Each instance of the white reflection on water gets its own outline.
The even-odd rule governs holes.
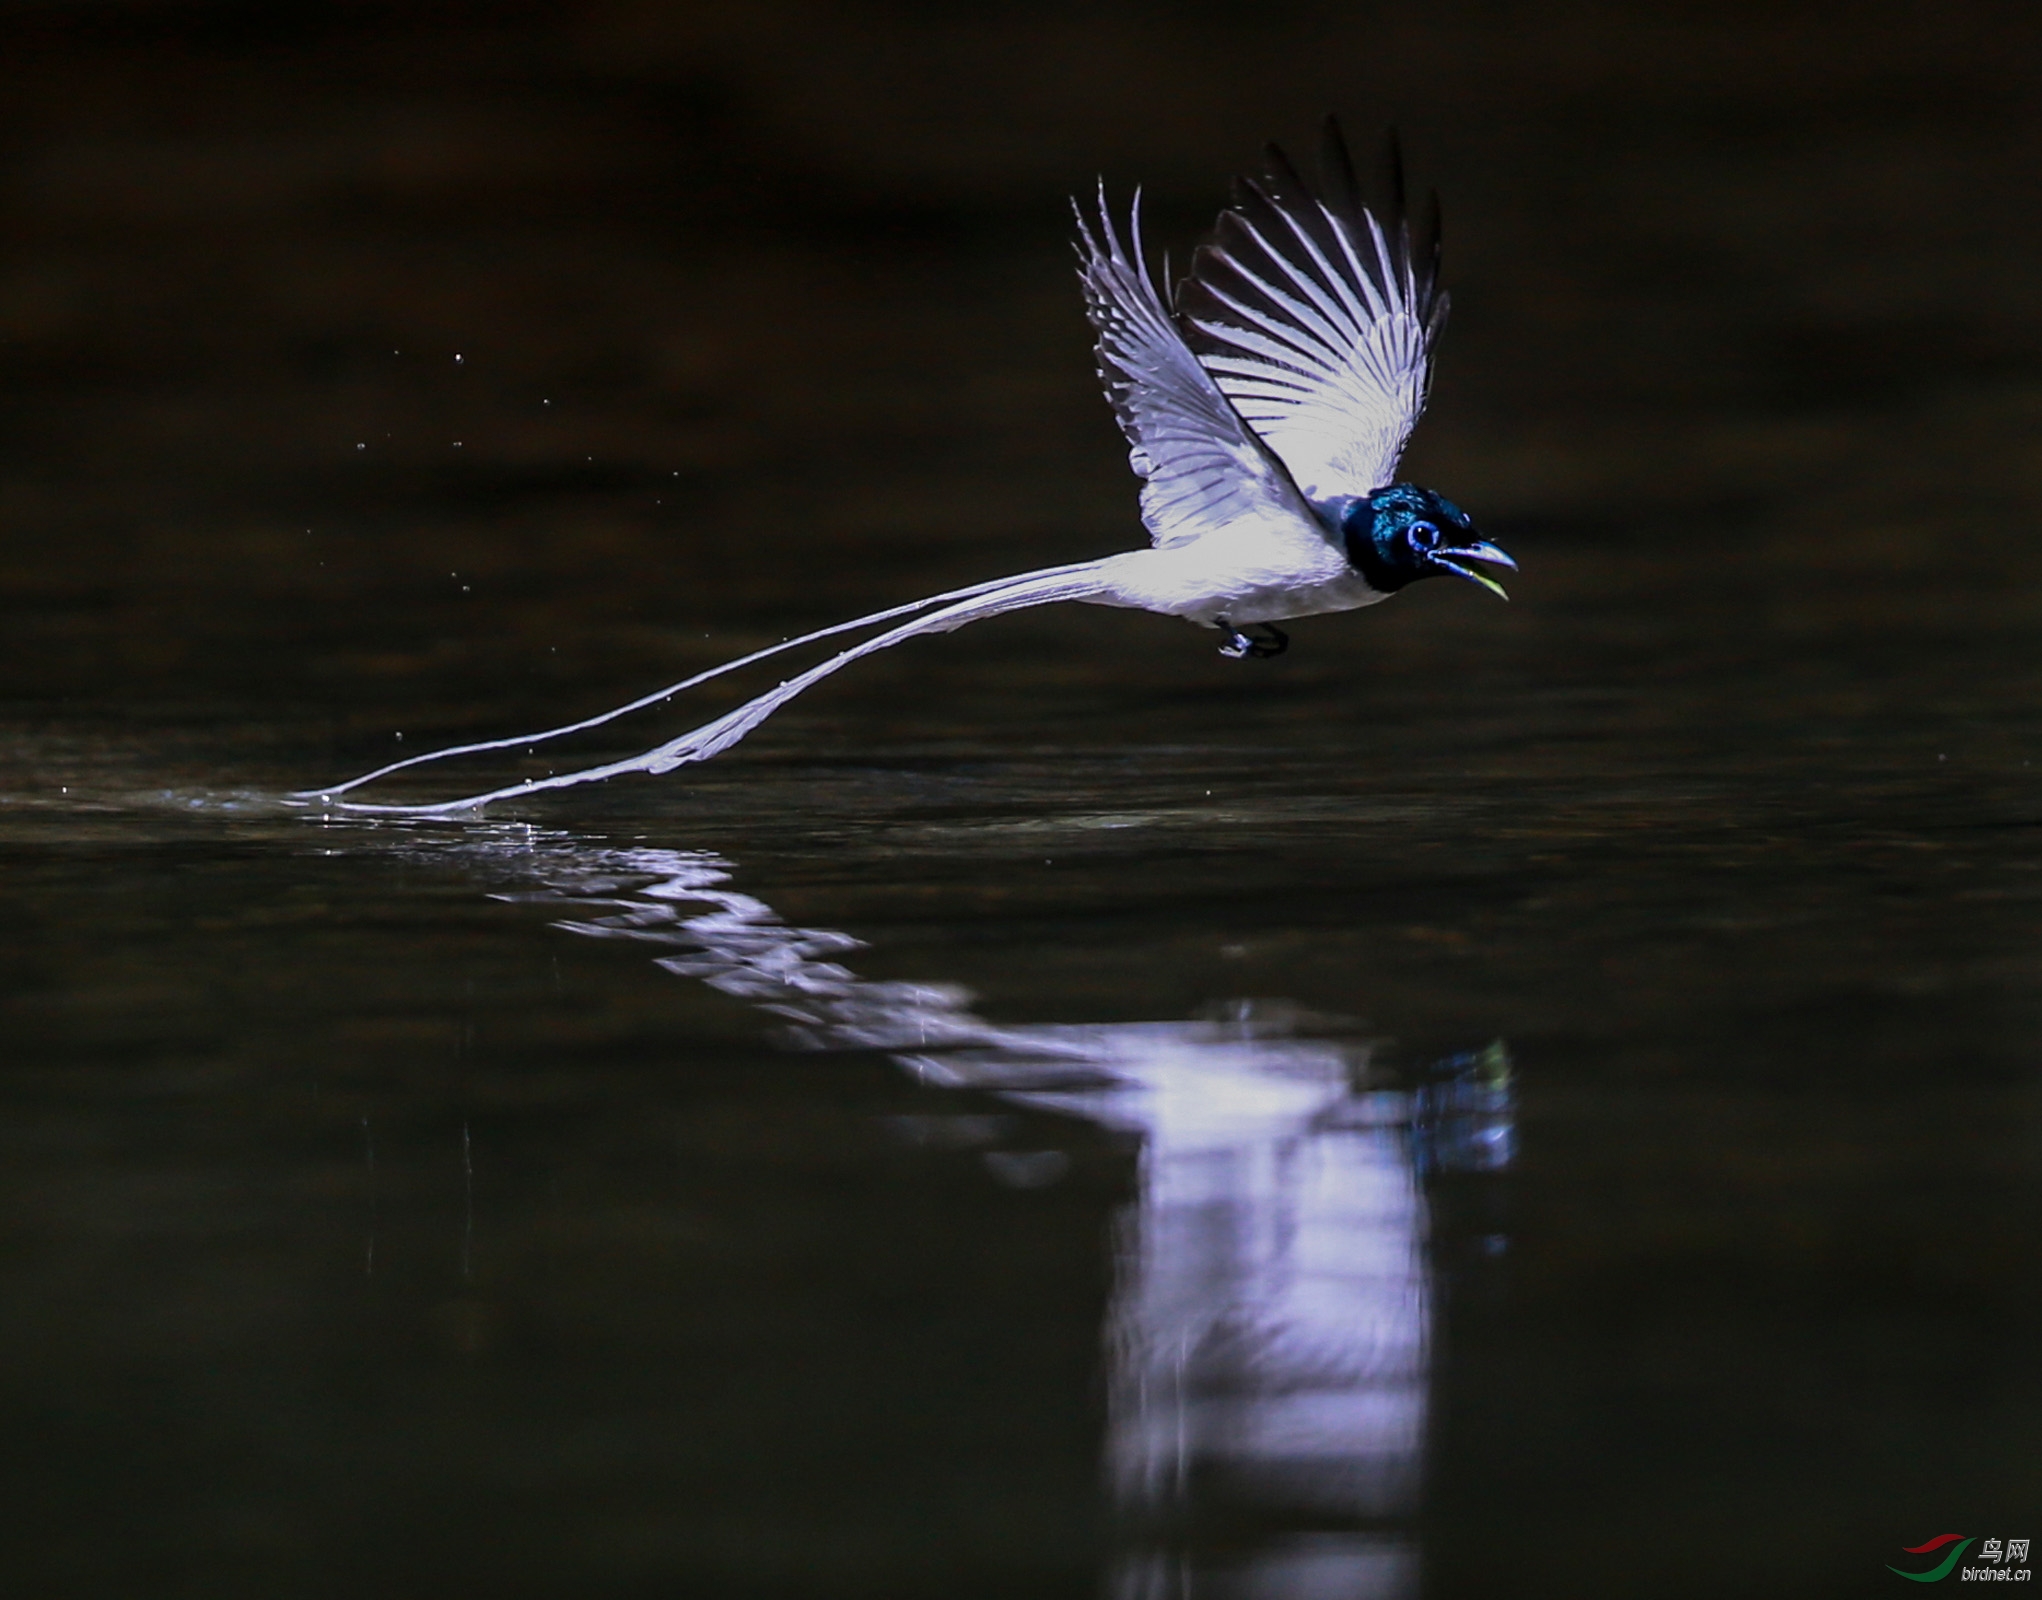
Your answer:
[[[1283,1005],[1239,1003],[1220,1016],[1191,1022],[1006,1026],[979,1017],[961,986],[863,980],[836,958],[860,947],[849,934],[786,925],[765,902],[730,888],[732,864],[706,852],[579,846],[556,836],[526,835],[518,852],[544,887],[500,897],[576,908],[559,926],[579,934],[668,948],[658,963],[782,1018],[786,1040],[799,1049],[882,1049],[929,1086],[989,1091],[1015,1104],[1088,1119],[1141,1140],[1140,1197],[1122,1221],[1120,1271],[1110,1323],[1108,1474],[1125,1539],[1112,1591],[1123,1600],[1239,1596],[1353,1600],[1414,1594],[1432,1307],[1423,1176],[1437,1170],[1494,1171],[1510,1162],[1513,1126],[1509,1063],[1501,1046],[1438,1064],[1414,1087],[1385,1088],[1365,1044]],[[990,1151],[992,1175],[1021,1188],[1056,1182],[1067,1164],[1059,1152]],[[1240,1524],[1243,1512],[1256,1524],[1308,1531],[1201,1555],[1210,1522]]]

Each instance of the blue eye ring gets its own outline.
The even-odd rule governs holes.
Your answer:
[[[1406,531],[1407,541],[1416,549],[1428,549],[1436,548],[1440,541],[1441,535],[1438,526],[1429,520],[1419,519],[1409,524]]]

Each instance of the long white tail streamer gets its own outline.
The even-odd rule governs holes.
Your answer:
[[[451,747],[394,763],[339,785],[305,792],[299,798],[326,801],[395,771],[453,755],[517,747],[593,727],[748,664],[798,646],[935,605],[941,608],[885,631],[788,680],[721,717],[633,757],[519,783],[449,801],[424,804],[384,804],[339,800],[340,809],[365,813],[418,816],[446,815],[529,794],[590,783],[634,772],[662,774],[684,764],[708,760],[731,747],[798,694],[853,662],[922,634],[948,632],[972,622],[1016,610],[1062,601],[1092,599],[1101,593],[1101,560],[1019,575],[925,599],[834,626],[748,655],[598,716],[538,734]]]
[[[664,701],[680,693],[773,656],[835,636],[899,618],[935,606],[978,596],[1017,581],[1010,576],[923,598],[814,631],[750,653],[701,672],[602,713],[544,731],[450,746],[395,761],[338,784],[295,792],[290,798],[329,800],[404,769],[459,756],[527,746],[584,731]],[[1048,569],[1027,576],[1037,577],[1088,570],[1094,563],[1088,562]]]

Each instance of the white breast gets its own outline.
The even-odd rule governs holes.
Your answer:
[[[1236,627],[1353,609],[1384,599],[1349,566],[1343,555],[1313,529],[1238,523],[1183,545],[1128,552],[1100,563],[1101,590],[1093,603],[1148,610],[1212,626],[1222,619]]]

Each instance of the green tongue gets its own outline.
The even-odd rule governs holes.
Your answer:
[[[1508,602],[1509,597],[1504,588],[1497,582],[1481,572],[1443,558],[1435,558],[1436,565],[1483,587]]]

